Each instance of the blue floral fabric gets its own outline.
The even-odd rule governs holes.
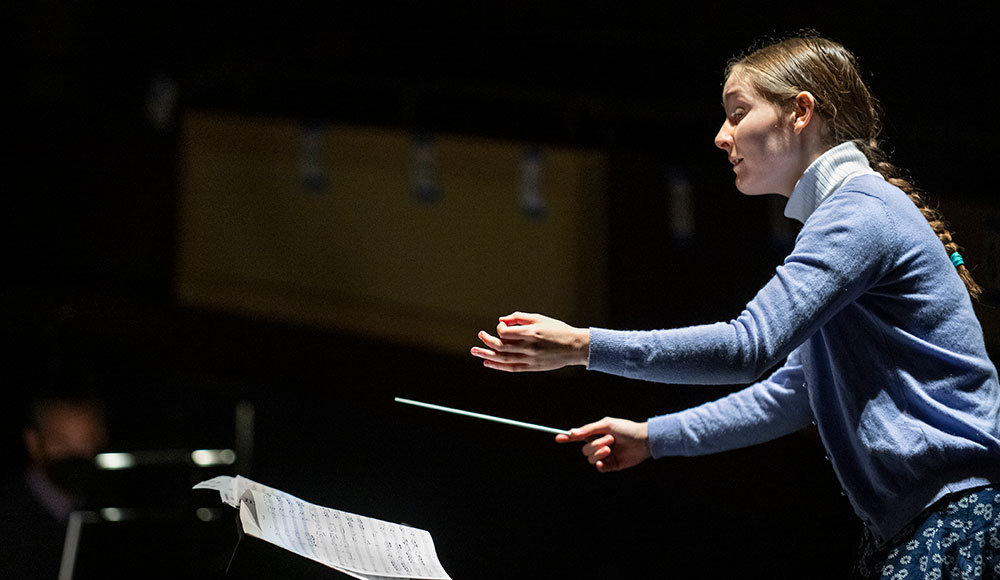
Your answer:
[[[987,487],[945,498],[908,526],[885,547],[878,547],[871,533],[866,527],[854,572],[857,579],[900,580],[977,580],[1000,579],[1000,488]]]

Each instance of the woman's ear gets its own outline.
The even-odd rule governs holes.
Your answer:
[[[807,91],[802,91],[794,98],[794,108],[793,129],[796,133],[800,133],[808,126],[812,123],[816,110],[816,101],[813,95]]]

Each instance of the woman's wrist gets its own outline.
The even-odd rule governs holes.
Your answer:
[[[576,328],[574,334],[573,346],[576,354],[576,361],[573,363],[587,367],[589,363],[590,328]]]

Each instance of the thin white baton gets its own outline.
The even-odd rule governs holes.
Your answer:
[[[568,431],[509,419],[442,406],[398,397],[394,397],[396,402],[452,413],[514,426],[556,434],[569,434]]]

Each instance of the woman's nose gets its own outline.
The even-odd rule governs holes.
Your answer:
[[[718,148],[723,149],[728,151],[732,144],[732,137],[726,123],[723,123],[715,138],[715,144]]]

